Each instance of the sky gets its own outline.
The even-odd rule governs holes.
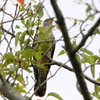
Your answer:
[[[50,92],[55,92],[59,94],[60,94],[61,97],[65,100],[83,100],[81,94],[77,91],[76,84],[77,80],[76,79],[75,74],[69,71],[64,69],[65,68],[61,68],[54,77],[50,79],[47,83],[47,90],[46,95]],[[74,2],[72,2],[76,0],[57,0],[59,6],[65,18],[66,24],[68,28],[72,25],[73,25],[73,21],[69,19],[72,18],[76,18],[82,20],[83,20],[87,17],[86,16],[85,12],[86,6],[80,5],[78,5]],[[66,55],[64,55],[57,57],[58,54],[61,49],[62,51],[62,47],[64,44],[63,42],[59,42],[56,44],[56,48],[55,53],[53,59],[59,62],[65,63],[67,58]],[[51,17],[54,17],[55,15],[51,6],[49,0],[45,0],[44,5],[46,9]],[[98,37],[94,39],[94,43],[91,45],[89,47],[90,51],[92,48],[94,52],[96,55],[98,52],[99,46],[98,48],[95,44],[100,37],[98,35]],[[54,29],[53,32],[55,36],[56,39],[59,39],[61,35],[61,33],[59,29]],[[72,37],[74,35],[74,31],[76,34],[79,30],[78,31],[79,25],[76,25],[70,32],[70,33]],[[55,73],[55,72],[59,67],[55,65],[54,64],[51,68],[51,72],[52,74]],[[89,83],[91,82],[86,81],[87,83],[88,88],[89,86],[89,91],[93,92],[93,84]],[[46,97],[46,96],[42,98],[36,97],[34,96],[32,100],[36,100],[40,99],[41,100],[45,100]],[[30,85],[26,88],[30,88],[31,87],[33,83],[32,79],[29,78]],[[46,100],[58,100],[53,97],[49,97]],[[86,72],[87,76],[88,74],[91,78],[91,74],[89,70],[87,70]],[[95,3],[97,6],[99,10],[100,8],[99,9],[100,5],[97,2],[97,0],[94,1],[96,1]],[[48,18],[48,14],[47,16],[46,12],[43,18],[44,19]],[[12,11],[14,9],[11,9],[10,6],[8,10]],[[34,74],[30,74],[29,77],[32,75]],[[88,2],[92,0],[87,0]],[[94,98],[94,100],[98,100],[96,99]],[[48,78],[50,75],[49,73]],[[95,46],[95,48],[92,47]],[[71,66],[70,63],[69,66]],[[98,68],[97,69],[98,71]],[[25,73],[26,75],[26,72]],[[98,77],[98,74],[97,75]]]

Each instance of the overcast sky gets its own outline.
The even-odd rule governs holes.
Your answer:
[[[60,94],[61,97],[65,100],[82,100],[82,98],[81,94],[77,91],[76,86],[76,79],[75,74],[69,71],[62,68],[61,68],[56,75],[47,82],[47,90],[46,95],[50,92],[55,92],[59,94]],[[74,0],[57,0],[58,4],[60,8],[63,13],[63,14],[66,19],[67,27],[69,27],[74,23],[71,20],[66,17],[72,18],[76,18],[82,20],[83,20],[87,17],[86,16],[85,12],[86,6],[80,5],[75,4]],[[59,61],[65,63],[67,58],[66,55],[65,55],[58,57],[57,56],[60,50],[62,50],[62,47],[60,46],[64,45],[63,42],[59,42],[58,44],[57,42],[54,58],[54,60]],[[54,17],[55,15],[51,6],[49,0],[45,0],[44,5],[48,12],[51,17]],[[97,39],[98,38],[100,38],[100,37],[97,37],[97,38],[93,40],[96,41],[88,48],[93,49],[95,50],[93,51],[97,54],[98,53],[98,49],[99,49],[96,45],[94,49],[93,47],[97,41]],[[53,30],[53,32],[55,36],[56,40],[57,38],[58,40],[61,35],[61,33],[59,29],[55,29],[57,30]],[[78,31],[78,27],[79,27],[78,25],[76,26],[72,29],[71,33],[72,37],[74,32],[77,33]],[[53,65],[51,69],[51,73],[53,74],[59,67],[55,65]],[[88,85],[90,91],[93,92],[93,84],[91,84],[91,83],[87,81],[87,85]],[[36,100],[38,99],[45,100],[46,96],[42,98],[39,98],[34,96],[32,100]],[[58,100],[53,97],[48,97],[48,99],[46,100]],[[29,86],[30,88],[32,84],[34,84],[32,80],[31,79],[29,80],[30,84]],[[46,12],[43,18],[44,19],[48,18],[48,14],[47,16]],[[91,75],[89,71],[88,71],[85,73],[91,77]],[[99,4],[95,2],[98,8],[98,5],[100,8],[100,5]],[[9,9],[12,12],[13,9],[9,7],[8,11]],[[92,0],[87,0],[88,2]],[[33,74],[28,75],[30,76]],[[25,0],[27,1],[29,0]],[[94,0],[96,1],[98,0]],[[100,9],[99,7],[98,9]],[[98,39],[99,41],[100,39]],[[96,100],[95,98],[94,100]],[[70,67],[70,64],[69,65]],[[48,76],[49,78],[49,75]]]

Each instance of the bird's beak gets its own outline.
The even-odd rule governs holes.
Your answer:
[[[50,18],[53,20],[55,17]]]

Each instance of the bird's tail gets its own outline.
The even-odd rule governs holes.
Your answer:
[[[45,95],[46,89],[46,81],[45,83],[43,82],[47,79],[42,78],[38,78],[40,79],[37,79],[34,87],[35,95],[41,97]]]

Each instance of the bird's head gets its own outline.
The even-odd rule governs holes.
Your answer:
[[[52,24],[54,17],[53,18],[49,18],[44,21],[43,23],[43,27],[47,29],[51,27],[52,25]]]

